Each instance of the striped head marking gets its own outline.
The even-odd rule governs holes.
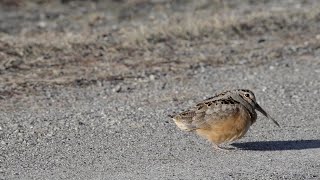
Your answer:
[[[252,91],[245,89],[237,89],[239,90],[235,90],[235,91],[238,96],[238,98],[235,94],[233,97],[235,97],[240,100],[240,104],[241,102],[248,110],[252,112],[252,111],[257,110],[260,112],[269,119],[273,121],[279,128],[280,126],[277,121],[276,121],[260,106],[256,101],[256,99],[254,93]]]
[[[255,108],[255,107],[257,103],[256,104],[256,99],[254,93],[252,91],[245,89],[237,89],[239,90],[235,90],[239,95],[244,100],[248,103],[249,103],[251,107]]]

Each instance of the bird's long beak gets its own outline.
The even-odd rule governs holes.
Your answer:
[[[279,123],[275,120],[267,113],[261,108],[259,104],[256,103],[256,109],[269,119],[273,121],[278,127],[280,127]]]

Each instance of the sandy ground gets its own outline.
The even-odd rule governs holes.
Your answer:
[[[320,75],[320,9],[317,1],[267,1],[263,2],[245,1],[202,1],[198,3],[173,1],[22,1],[0,1],[0,179],[320,179],[320,111],[319,107]],[[225,89],[246,88],[254,91],[258,101],[280,124],[280,129],[259,113],[258,119],[244,138],[231,144],[238,149],[229,152],[215,151],[210,143],[192,133],[180,131],[167,115],[187,108]]]

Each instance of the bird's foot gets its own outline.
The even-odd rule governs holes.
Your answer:
[[[229,147],[222,147],[218,145],[214,144],[213,145],[214,149],[218,150],[227,151],[235,150],[237,148]]]

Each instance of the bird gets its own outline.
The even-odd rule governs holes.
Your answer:
[[[257,116],[256,110],[260,112],[269,119],[277,126],[280,127],[279,123],[275,120],[257,103],[255,95],[251,90],[245,89],[236,89],[232,90],[227,90],[196,104],[194,107],[175,115],[169,115],[173,120],[179,129],[184,130],[184,131],[195,132],[200,136],[210,141],[215,149],[228,150],[228,148],[223,148],[220,144],[230,143],[243,137],[247,132],[251,125],[252,125],[256,122]]]

